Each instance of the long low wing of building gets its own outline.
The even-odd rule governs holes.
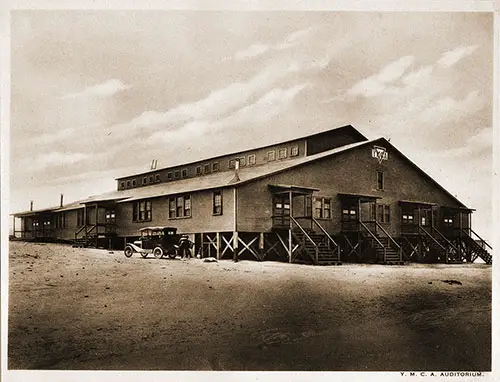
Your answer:
[[[491,264],[491,247],[474,232],[471,226],[471,209],[463,204],[411,161],[384,138],[369,140],[350,125],[321,133],[240,152],[118,178],[116,190],[69,204],[41,210],[32,210],[14,214],[21,222],[21,230],[14,232],[19,237],[36,240],[59,240],[100,247],[121,248],[138,237],[139,229],[149,226],[169,226],[190,237],[195,244],[195,251],[203,256],[267,259],[308,262],[316,264],[339,264],[343,261],[362,261],[398,264],[409,261],[456,263],[471,262],[479,258]]]

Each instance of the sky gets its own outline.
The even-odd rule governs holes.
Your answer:
[[[32,199],[35,209],[57,205],[62,192],[66,203],[117,188],[114,178],[148,170],[153,159],[158,159],[158,168],[281,141],[349,124],[371,139],[383,136],[466,205],[474,209],[473,228],[485,238],[492,238],[492,177],[493,13],[435,12],[382,13],[368,12],[238,11],[67,11],[18,10],[11,13],[10,213],[27,210]]]

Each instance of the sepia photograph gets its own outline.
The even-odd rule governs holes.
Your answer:
[[[353,371],[360,378],[385,375],[393,381],[429,377],[467,381],[492,378],[492,274],[495,234],[493,158],[494,114],[495,17],[492,11],[341,10],[324,8],[202,6],[154,8],[13,8],[7,14],[8,31],[2,106],[9,118],[2,120],[2,228],[9,234],[2,242],[2,369],[7,381],[22,380],[26,371],[79,371],[81,380],[92,377],[84,372],[159,372],[186,371],[195,380],[218,377],[211,372],[327,372],[330,379]]]

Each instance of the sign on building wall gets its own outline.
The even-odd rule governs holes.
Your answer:
[[[372,149],[372,157],[377,159],[379,163],[382,163],[383,160],[388,160],[388,153],[386,149],[386,148],[374,145]]]

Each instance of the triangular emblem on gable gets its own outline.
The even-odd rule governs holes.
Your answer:
[[[377,159],[379,163],[382,163],[383,160],[388,160],[388,153],[386,148],[379,146],[374,145],[372,149],[372,157]]]

